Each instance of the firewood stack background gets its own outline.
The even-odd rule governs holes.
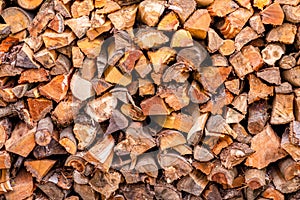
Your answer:
[[[118,200],[162,199],[167,200],[200,200],[285,199],[296,200],[300,198],[300,0],[127,0],[16,0],[6,1],[0,0],[1,21],[0,28],[0,176],[0,186],[1,199],[14,200],[18,199],[89,200],[103,199]]]

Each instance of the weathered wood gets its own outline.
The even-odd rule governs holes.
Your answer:
[[[233,181],[237,174],[237,168],[229,169],[224,168],[221,164],[217,164],[212,170],[209,176],[208,175],[208,180],[216,182],[220,184],[229,185],[229,186],[232,185]]]
[[[279,164],[279,168],[285,179],[286,180],[288,181],[291,180],[299,175],[299,172],[300,164],[296,162],[292,159],[290,158],[286,158],[288,159],[282,160]]]
[[[53,30],[57,32],[58,33],[63,33],[65,29],[65,22],[63,16],[61,14],[57,13],[53,19],[49,22],[48,27]]]
[[[209,13],[213,16],[224,17],[229,14],[236,10],[239,6],[233,1],[232,0],[228,0],[224,1],[216,0],[217,1],[213,1],[208,8]]]
[[[71,13],[74,18],[78,18],[82,16],[86,16],[87,14],[87,17],[94,8],[94,5],[92,0],[84,0],[82,1],[75,1],[71,6]]]
[[[268,187],[262,194],[263,197],[266,198],[270,199],[271,198],[273,199],[284,200],[284,195],[280,192],[274,188],[272,187]]]
[[[35,135],[35,140],[37,144],[41,146],[45,146],[49,144],[52,139],[53,131],[53,125],[52,121],[50,117],[46,117],[46,118],[40,120],[38,123],[37,129]]]
[[[53,31],[49,30],[46,30],[42,35],[43,40],[45,45],[48,50],[56,49],[67,46],[68,45],[76,38],[75,34],[71,31],[69,30],[65,30],[65,31],[61,33],[57,33]]]
[[[171,12],[170,12],[166,15],[162,16],[164,17],[162,18],[157,26],[158,31],[159,30],[166,31],[173,31],[177,30],[178,27],[180,23],[176,15],[172,10]]]
[[[41,50],[34,54],[34,59],[36,60],[44,66],[44,67],[49,69],[50,68],[54,66],[55,65],[55,61],[57,58],[57,54],[54,50],[50,50],[50,51],[46,49],[42,49],[44,50]]]
[[[26,68],[38,68],[41,66],[36,62],[35,62],[33,58],[34,54],[33,52],[27,44],[23,44],[23,46],[20,52],[18,53],[16,62],[16,66]]]
[[[300,186],[299,181],[300,183],[300,180],[297,178],[296,178],[289,180],[285,180],[283,175],[278,168],[279,167],[273,167],[271,170],[271,176],[276,189],[283,193],[291,193],[296,191],[299,190]]]
[[[243,79],[245,75],[249,74],[249,73],[253,72],[253,69],[251,65],[250,60],[246,57],[240,52],[238,52],[230,56],[229,60],[238,76]]]
[[[83,17],[76,18],[65,20],[65,24],[71,28],[71,29],[75,34],[78,38],[82,38],[86,33],[88,29],[89,29],[91,25],[89,21],[89,17],[87,16],[81,16]]]
[[[49,100],[44,98],[32,99],[34,98],[30,98],[26,101],[28,102],[29,112],[31,117],[34,121],[38,121],[43,118],[47,115],[47,113],[51,111],[53,107],[52,101]]]
[[[136,14],[138,8],[136,5],[133,5],[129,6],[124,6],[122,9],[108,15],[108,17],[111,21],[115,28],[119,30],[123,30],[129,28],[131,28],[133,25],[135,20]]]

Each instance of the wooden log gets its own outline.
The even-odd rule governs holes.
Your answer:
[[[104,4],[104,2],[98,2],[98,4],[97,6],[101,8],[97,10],[97,13],[102,14],[107,14],[112,13],[116,11],[121,9],[120,5],[114,1],[108,0],[106,0]],[[100,6],[99,4],[101,3],[104,5]]]
[[[3,10],[2,9],[1,15],[4,20],[6,23],[7,24],[11,26],[11,31],[12,33],[16,33],[28,28],[32,20],[32,16],[22,9],[17,7],[10,7]],[[18,23],[16,23],[16,18],[18,21]]]
[[[111,30],[112,28],[112,24],[110,20],[107,20],[102,26],[95,28],[90,28],[87,32],[86,34],[89,39],[92,40],[96,39],[98,36],[102,34]]]
[[[174,147],[181,144],[185,144],[186,143],[186,139],[185,138],[179,131],[169,130],[163,130],[165,131],[161,131],[158,135],[158,139],[159,145],[161,150],[164,150],[169,148]]]
[[[0,122],[0,147],[2,148],[5,144],[6,141],[11,134],[12,130],[12,125],[11,121],[7,118],[3,118]]]
[[[26,172],[25,169],[22,169],[14,179],[14,183],[15,183],[12,188],[12,191],[8,192],[4,194],[6,199],[8,200],[12,200],[17,198],[24,199],[28,198],[29,197],[33,194],[34,188],[33,179],[30,173]]]
[[[282,25],[272,29],[268,34],[266,38],[267,41],[270,42],[280,42],[286,44],[291,44],[294,42],[296,33],[297,32],[297,28],[295,25],[287,23],[282,24]]]
[[[234,138],[238,137],[237,136],[237,135],[226,122],[224,118],[220,115],[213,115],[211,116],[210,116],[207,122],[206,127],[208,132],[217,133],[223,133],[232,136]]]
[[[182,178],[177,184],[177,188],[178,190],[187,192],[196,196],[198,196],[202,193],[209,181],[207,179],[204,174],[196,170],[193,170],[189,175]]]
[[[274,88],[273,86],[269,86],[265,84],[256,77],[255,75],[251,74],[248,78],[250,86],[250,90],[248,96],[248,101],[250,104],[261,99],[267,99],[269,95],[270,96],[273,96],[273,92]]]
[[[39,86],[39,91],[42,95],[47,97],[48,98],[52,99],[57,102],[61,101],[66,95],[69,87],[68,80],[68,75],[59,75],[57,76],[56,76],[48,83],[47,84],[40,87]]]
[[[77,41],[77,44],[81,51],[89,58],[95,58],[100,54],[102,42],[104,42],[100,39],[96,39],[91,41],[86,37],[82,39]]]
[[[211,161],[214,157],[214,156],[210,149],[207,148],[202,145],[201,146],[197,145],[198,146],[195,146],[193,154],[194,159],[201,162],[206,162]]]
[[[241,143],[234,143],[224,149],[222,151],[220,155],[221,162],[223,166],[229,169],[231,169],[235,166],[239,164],[244,161],[247,157],[254,153],[254,152],[248,145]]]
[[[48,100],[49,99],[40,98],[36,99],[30,98],[26,101],[28,102],[29,112],[32,119],[32,120],[37,121],[38,121],[43,118],[47,115],[47,113],[51,111],[53,107],[52,101]]]
[[[160,165],[165,171],[164,170],[165,179],[167,183],[170,183],[180,178],[180,177],[188,175],[191,171],[192,173],[192,166],[182,157],[178,155],[169,153],[167,154],[159,154],[158,157],[158,161]]]
[[[28,0],[18,0],[17,2],[19,6],[27,10],[33,10],[37,8],[41,5],[43,1],[41,0],[36,0],[32,1]]]
[[[82,199],[98,200],[97,199],[99,198],[99,194],[93,189],[88,185],[86,184],[81,184],[83,185],[75,183],[74,186],[74,190],[79,194]]]
[[[287,21],[294,23],[299,23],[300,21],[299,13],[299,9],[300,7],[298,6],[284,5],[282,8],[285,14],[285,17]]]
[[[71,13],[73,17],[74,18],[78,18],[84,16],[88,16],[93,9],[94,9],[94,5],[92,0],[84,0],[82,1],[75,1],[71,6]]]
[[[61,14],[63,17],[68,18],[72,17],[71,14],[70,10],[70,6],[69,1],[71,0],[54,0],[54,10],[58,12],[57,14]]]
[[[272,112],[270,122],[272,124],[285,124],[290,122],[294,120],[293,107],[294,94],[276,94],[274,99],[273,102]]]
[[[24,166],[26,167],[27,171],[29,171],[32,175],[33,176],[39,181],[46,175],[53,166],[54,165],[56,161],[54,160],[49,160],[43,159],[45,160],[32,160],[30,161],[28,160],[24,162]]]
[[[298,76],[298,72],[300,69],[300,67],[298,66],[295,67],[291,69],[287,70],[286,69],[283,73],[283,78],[288,81],[288,82],[294,86],[298,87],[300,85],[300,81],[298,80],[300,80]]]
[[[220,47],[219,51],[223,56],[227,56],[231,55],[235,52],[236,48],[235,47],[234,41],[229,39],[226,39]]]
[[[233,1],[232,0],[228,0],[224,1],[223,1],[218,0],[214,1],[209,5],[208,10],[211,16],[225,17],[227,15],[231,13],[237,9],[239,8],[238,4],[237,4]]]
[[[262,50],[262,57],[265,63],[269,64],[270,65],[274,65],[277,60],[279,60],[284,53],[284,49],[279,45],[275,44],[268,44],[266,48]]]
[[[180,23],[178,19],[176,14],[172,11],[167,14],[162,17],[164,18],[162,18],[157,26],[157,30],[166,31],[173,31],[177,30],[178,27]]]
[[[243,79],[245,75],[249,74],[249,73],[253,72],[253,69],[250,62],[248,58],[244,56],[241,52],[238,52],[230,56],[229,60],[238,76],[239,76],[239,78]]]
[[[38,61],[38,62],[42,64],[42,66],[49,69],[50,68],[54,66],[55,65],[55,61],[57,58],[57,54],[54,50],[50,50],[50,51],[46,49],[42,49],[44,50],[41,50],[34,54],[34,59]]]
[[[290,127],[289,138],[290,142],[295,145],[300,146],[299,130],[299,123],[298,121],[294,121],[290,123]]]
[[[157,48],[166,43],[169,42],[169,38],[166,35],[159,31],[152,29],[151,29],[147,28],[149,29],[139,29],[139,30],[136,35],[136,41],[135,41],[141,49],[145,49],[147,50],[151,48]],[[156,38],[154,42],[151,38],[153,37]],[[167,49],[167,48],[168,47],[164,48]]]
[[[296,66],[296,60],[293,56],[289,55],[284,55],[279,62],[279,67],[283,69],[290,69]]]
[[[253,11],[243,8],[238,8],[238,9],[231,13],[226,17],[224,22],[218,25],[218,27],[226,39],[231,39],[235,37],[242,29],[243,27],[251,16],[252,16],[253,12]]]
[[[258,9],[263,10],[264,7],[269,5],[273,2],[269,0],[254,0],[253,5],[255,7],[260,8]]]
[[[86,113],[92,117],[95,120],[99,122],[102,122],[110,118],[112,114],[112,112],[115,108],[117,105],[117,99],[110,93],[106,93],[100,97],[93,100],[89,102],[86,108]],[[103,112],[103,108],[105,108],[105,112]],[[102,108],[100,107],[98,106],[102,106]]]
[[[37,144],[41,146],[45,146],[49,144],[52,139],[53,131],[53,125],[52,121],[50,117],[46,117],[46,118],[40,120],[38,123],[37,129],[35,135],[35,140]]]
[[[266,185],[266,174],[265,170],[253,169],[248,169],[245,173],[245,181],[249,188],[251,188],[253,190],[260,188]]]
[[[46,158],[50,156],[56,155],[66,155],[67,153],[63,147],[54,139],[50,141],[50,143],[46,146],[36,146],[33,151],[33,154],[36,159],[41,159]]]
[[[93,89],[92,83],[82,78],[79,74],[80,73],[75,73],[72,77],[70,85],[70,88],[73,96],[78,99],[78,100],[83,101],[89,98],[94,96],[95,94],[94,90]]]
[[[279,162],[279,168],[281,172],[281,173],[284,177],[284,179],[288,181],[291,180],[296,177],[299,176],[299,172],[300,164],[296,162],[291,158],[288,158]]]
[[[249,23],[251,27],[251,28],[257,32],[257,34],[261,34],[265,32],[265,28],[263,23],[262,22],[261,16],[259,14],[255,14],[249,19]]]
[[[83,66],[84,55],[81,51],[79,47],[75,46],[73,46],[72,49],[72,59],[73,67],[78,68],[82,68]]]
[[[23,44],[23,46],[20,52],[18,53],[16,62],[16,66],[26,68],[38,68],[41,66],[36,62],[35,62],[33,58],[34,54],[32,50],[31,50],[27,44]]]
[[[82,38],[86,33],[88,29],[89,29],[91,25],[89,21],[89,17],[87,16],[83,16],[78,18],[69,19],[65,21],[65,24],[68,25],[78,38]]]
[[[74,101],[70,100],[66,100],[68,101],[62,101],[57,105],[52,113],[52,119],[60,126],[67,126],[71,124],[76,117],[78,113],[80,106],[79,102]]]
[[[273,199],[284,200],[284,195],[280,192],[274,188],[272,187],[268,187],[262,194],[263,197],[266,198],[271,199],[269,198]]]
[[[37,15],[35,16],[30,25],[28,28],[28,30],[31,36],[37,37],[42,31],[46,29],[47,25],[51,19],[52,20],[55,16],[54,7],[54,2],[52,1],[45,1],[40,8]]]
[[[165,183],[166,182],[160,182],[162,183],[158,183],[154,186],[155,196],[157,196],[159,198],[164,199],[171,198],[175,200],[180,200],[182,197],[181,193],[175,190],[177,189],[173,186],[173,185]],[[120,200],[122,199],[117,199]]]
[[[225,185],[229,185],[229,186],[233,184],[233,181],[237,174],[237,168],[229,169],[224,168],[221,164],[217,164],[212,170],[209,176],[208,175],[208,180],[211,181],[217,182],[217,183]]]
[[[65,29],[65,22],[63,16],[59,13],[57,13],[53,19],[49,22],[48,27],[58,33],[63,33]]]
[[[248,26],[244,28],[236,35],[235,40],[235,46],[237,51],[240,51],[244,45],[245,45],[251,41],[257,39],[259,36],[253,29]]]
[[[144,115],[168,115],[170,114],[170,110],[166,105],[162,98],[158,97],[159,96],[156,96],[149,98],[143,101],[142,100],[141,107]]]
[[[296,192],[300,187],[300,183],[299,185],[300,180],[297,178],[292,179],[288,181],[284,179],[283,173],[282,175],[280,171],[278,168],[279,167],[273,167],[271,170],[271,175],[273,183],[274,184],[276,189],[280,191],[280,192],[285,194],[288,193]]]
[[[284,18],[284,13],[280,5],[276,2],[267,7],[260,13],[262,18],[262,22],[265,24],[280,25],[282,25]]]
[[[19,77],[18,83],[29,83],[42,82],[49,81],[49,76],[48,72],[44,69],[40,68],[41,69],[30,69],[22,72],[20,78]]]
[[[205,9],[198,9],[200,10],[196,10],[191,16],[184,24],[184,29],[185,29],[190,32],[192,36],[197,38],[200,39],[205,39],[211,22],[211,18],[207,10]]]
[[[267,125],[262,132],[261,132],[253,137],[251,141],[251,147],[255,152],[255,153],[249,156],[246,161],[245,165],[247,166],[251,166],[256,168],[261,169],[267,166],[271,163],[276,161],[286,156],[286,152],[280,147],[280,139],[273,130],[270,125]],[[262,149],[261,144],[263,144],[263,148]]]
[[[89,185],[95,190],[103,195],[107,198],[111,196],[112,193],[118,189],[119,184],[121,181],[121,174],[117,172],[108,173],[104,173],[98,170],[94,175],[93,178],[89,181]]]
[[[145,0],[147,1],[143,1],[139,4],[138,13],[138,14],[142,22],[149,26],[155,26],[158,22],[160,17],[164,11],[165,7],[164,4],[167,2],[160,0]],[[169,3],[172,4],[172,2]]]
[[[32,151],[36,144],[35,145],[34,135],[36,131],[36,127],[32,128],[33,129],[28,128],[26,124],[23,122],[21,122],[17,124],[13,131],[11,136],[5,143],[5,147],[7,151],[20,155],[24,157],[27,157],[31,151]]]
[[[261,101],[251,105],[249,108],[249,114],[247,130],[252,134],[257,134],[261,132],[264,128],[269,118],[269,116],[268,111],[269,107],[266,101]]]
[[[135,66],[135,64],[143,54],[140,50],[132,50],[130,51],[126,51],[124,55],[124,57],[119,60],[119,66],[121,70],[125,73],[131,73]]]
[[[287,128],[286,128],[282,136],[281,141],[281,146],[294,160],[298,162],[299,160],[300,162],[300,155],[299,153],[300,147],[293,144],[289,141],[289,131],[291,131]]]
[[[61,200],[63,200],[65,195],[64,194],[62,190],[57,186],[53,183],[52,182],[48,182],[44,184],[37,184],[37,186],[43,193],[47,195],[46,199],[47,198]]]
[[[138,9],[137,5],[133,5],[129,6],[125,6],[121,9],[113,13],[108,14],[108,17],[111,21],[114,26],[117,30],[124,30],[132,27],[134,23],[136,15],[137,9]],[[126,16],[125,18],[125,14],[126,12]]]
[[[172,0],[168,2],[170,3],[169,9],[173,10],[178,16],[182,24],[183,23],[188,19],[188,17],[194,12],[196,8],[196,2],[193,0],[189,0],[184,3],[180,1],[176,0]]]
[[[48,50],[56,49],[64,47],[68,45],[76,38],[75,34],[71,31],[70,30],[66,30],[62,33],[57,33],[48,29],[42,34],[42,37],[45,45]]]

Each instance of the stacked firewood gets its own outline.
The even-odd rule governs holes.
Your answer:
[[[104,199],[119,200],[161,199],[166,200],[213,200],[230,199],[234,200],[253,199],[296,200],[300,198],[300,0],[97,0],[0,0],[1,21],[0,31],[0,192],[2,199],[13,200],[19,199],[88,200]]]

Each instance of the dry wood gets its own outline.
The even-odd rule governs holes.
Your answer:
[[[89,58],[96,58],[100,53],[101,49],[101,45],[103,41],[101,39],[89,40],[89,39],[85,37],[77,42],[77,44],[81,51]]]
[[[38,61],[40,63],[46,68],[50,68],[54,66],[55,65],[55,61],[57,57],[57,53],[53,50],[41,49],[43,50],[41,50],[34,54],[34,59]]]
[[[36,131],[36,127],[35,127],[31,129],[23,122],[19,123],[18,123],[12,132],[11,136],[5,143],[5,147],[7,151],[12,152],[16,154],[20,155],[24,157],[28,156],[35,146],[34,135]]]
[[[213,1],[213,2],[208,8],[209,13],[213,16],[224,17],[230,13],[231,13],[240,7],[233,1],[231,0],[222,1],[220,0],[215,0],[217,1]]]
[[[199,9],[201,10],[196,10],[192,15],[184,24],[184,28],[191,33],[191,35],[197,38],[201,39],[205,39],[211,22],[211,18],[207,10],[205,9]]]
[[[296,191],[299,190],[300,186],[299,182],[300,182],[299,178],[295,178],[290,180],[285,180],[283,175],[280,171],[278,167],[273,167],[271,170],[271,174],[273,181],[274,184],[276,189],[280,191],[282,193],[291,193]]]
[[[140,17],[142,22],[149,26],[155,26],[158,22],[160,17],[164,11],[165,7],[164,4],[167,2],[160,0],[148,0],[144,1],[139,4],[138,13],[139,17]],[[172,1],[169,3],[172,4]]]
[[[157,28],[158,30],[167,31],[173,31],[177,30],[178,27],[180,23],[175,13],[173,11],[171,12],[170,12],[162,18],[158,25],[157,24]]]
[[[34,53],[27,44],[23,44],[23,46],[20,52],[18,53],[16,62],[16,66],[26,68],[38,68],[41,66],[36,62],[35,62],[33,58],[34,54]]]
[[[28,28],[31,22],[32,18],[27,12],[20,8],[16,7],[10,7],[3,10],[2,9],[1,15],[4,20],[6,23],[7,24],[11,26],[11,31],[12,33],[16,33]]]
[[[57,33],[53,31],[49,30],[46,30],[42,35],[43,40],[47,49],[49,50],[61,48],[66,46],[70,44],[76,37],[74,33],[72,31],[66,30],[65,31],[61,33]]]
[[[63,33],[65,29],[65,22],[62,15],[58,13],[57,13],[53,19],[49,22],[48,27],[53,30],[57,32],[58,33]]]
[[[295,36],[297,32],[297,28],[295,25],[287,23],[285,23],[273,29],[269,32],[266,38],[267,41],[270,42],[280,42],[286,44],[293,44],[294,40],[295,40]]]
[[[189,0],[185,2],[183,2],[179,0],[172,0],[168,2],[170,5],[169,9],[173,10],[178,16],[182,24],[183,23],[184,23],[193,12],[195,11],[196,7],[196,2],[193,0]]]
[[[269,199],[271,198],[272,199],[284,200],[284,195],[280,192],[274,188],[272,187],[268,187],[262,194],[263,197]]]
[[[66,95],[69,87],[68,86],[68,75],[59,75],[55,77],[50,81],[50,82],[43,86],[39,87],[39,91],[42,95],[47,97],[48,98],[52,99],[57,102],[61,101]]]
[[[274,162],[286,156],[286,152],[280,147],[280,140],[279,138],[273,130],[270,125],[267,125],[264,129],[264,130],[259,133],[252,138],[251,143],[251,147],[255,152],[254,154],[250,155],[247,159],[245,164],[248,166],[251,166],[256,168],[261,169],[268,165],[269,163]]]
[[[108,17],[111,21],[115,28],[119,30],[123,30],[129,28],[133,26],[136,15],[136,13],[138,8],[136,5],[133,5],[129,6],[125,6],[120,10],[115,12],[108,15]]]
[[[279,164],[279,168],[285,179],[286,180],[288,181],[291,180],[299,175],[299,172],[300,164],[296,162],[292,159],[290,158],[286,158],[288,159],[282,160]]]
[[[208,175],[208,180],[216,182],[220,184],[229,185],[229,186],[233,184],[233,181],[237,174],[237,172],[236,168],[231,169],[227,169],[222,166],[221,164],[217,164],[212,170],[209,176]]]
[[[284,17],[284,13],[281,7],[278,3],[273,3],[267,7],[260,13],[262,17],[262,21],[264,24],[281,25],[283,23]]]
[[[245,75],[249,74],[249,73],[253,72],[253,70],[249,59],[242,54],[241,52],[237,52],[231,56],[229,60],[238,76],[243,79]]]
[[[245,181],[248,186],[253,190],[257,189],[266,185],[266,174],[265,170],[254,169],[250,169],[245,172]]]
[[[38,182],[39,181],[46,175],[48,171],[52,168],[56,161],[54,160],[34,160],[30,161],[25,161],[24,164],[25,168],[26,166],[27,171],[29,171],[33,176],[37,178]]]
[[[33,179],[30,173],[26,172],[24,168],[23,170],[21,170],[15,178],[14,181],[15,183],[13,187],[12,186],[12,191],[5,193],[5,198],[9,200],[18,199],[18,198],[23,199],[25,199],[29,197],[33,194],[34,188]]]
[[[78,38],[82,38],[86,33],[88,29],[89,29],[91,25],[89,21],[89,17],[87,16],[82,16],[82,17],[71,19],[66,20],[65,23],[67,25],[68,25]]]
[[[251,104],[256,101],[263,99],[268,99],[269,96],[273,96],[274,90],[273,92],[274,88],[273,86],[269,86],[265,84],[258,78],[253,74],[250,74],[248,77],[249,84],[250,86],[250,90],[248,94],[248,103]]]
[[[295,57],[294,57],[290,55],[284,55],[281,59],[279,63],[279,67],[283,69],[290,69],[296,66],[296,61]]]
[[[76,1],[72,4],[71,9],[71,13],[74,18],[77,18],[82,16],[89,15],[92,10],[94,9],[94,5],[92,0],[84,0],[82,1]]]
[[[37,144],[41,146],[45,146],[49,144],[51,142],[53,133],[53,125],[52,121],[50,117],[46,117],[46,118],[40,120],[38,123],[37,129],[35,135],[35,140]]]
[[[105,4],[102,6],[99,5],[100,2],[96,2],[98,3],[98,5],[96,6],[101,7],[103,8],[97,10],[97,13],[106,14],[112,13],[116,11],[121,9],[121,8],[118,3],[114,2],[116,1],[106,0],[106,1],[101,3]]]
[[[271,118],[270,119],[270,123],[273,124],[285,124],[290,122],[294,120],[293,107],[294,94],[276,94],[273,102]]]

